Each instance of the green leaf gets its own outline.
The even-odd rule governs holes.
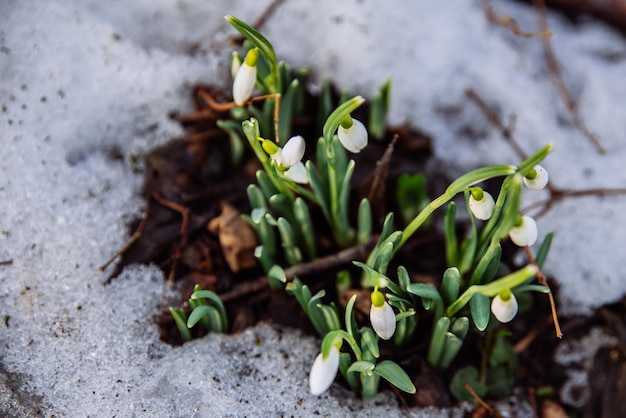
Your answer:
[[[355,302],[357,295],[353,294],[346,305],[345,312],[345,317],[346,331],[352,336],[356,339],[357,333],[357,324],[355,316],[353,311]]]
[[[402,368],[391,360],[383,360],[374,368],[373,372],[377,374],[402,391],[412,394],[416,392],[416,388],[410,378]]]
[[[518,166],[518,171],[524,176],[528,175],[529,172],[533,169],[535,165],[539,164],[553,149],[553,143],[549,143],[534,154],[528,158]]]
[[[357,226],[357,243],[363,243],[367,241],[370,237],[372,233],[372,218],[371,207],[368,198],[363,198],[360,203],[359,206],[357,218],[358,219]]]
[[[542,268],[545,261],[548,255],[554,235],[554,231],[550,231],[545,237],[539,249],[535,258],[536,262],[540,269]]]
[[[436,323],[433,332],[427,357],[429,364],[434,367],[439,368],[446,340],[446,335],[450,325],[450,318],[446,317],[440,317]]]
[[[442,369],[447,369],[455,358],[459,351],[462,345],[463,341],[451,332],[446,332],[445,337],[444,349],[439,362],[439,367]]]
[[[469,384],[479,397],[484,397],[486,394],[486,386],[482,383],[479,382],[479,373],[477,369],[472,366],[467,366],[457,371],[454,375],[450,383],[450,391],[457,400],[475,402],[474,397],[470,394],[465,387],[465,384]]]
[[[361,360],[363,361],[357,361],[353,363],[352,364],[347,370],[347,373],[351,373],[368,372],[374,370],[375,366],[375,364],[368,361]]]
[[[291,134],[293,113],[295,109],[294,103],[296,99],[300,85],[298,80],[294,79],[288,86],[286,92],[281,95],[279,113],[279,138],[285,141],[289,138]]]
[[[373,261],[373,269],[377,271],[382,274],[386,274],[387,267],[393,255],[393,244],[390,242],[388,242],[381,247],[379,247],[375,258]]]
[[[370,113],[368,129],[369,132],[372,137],[378,140],[383,139],[386,127],[386,119],[390,104],[391,98],[391,87],[392,81],[390,77],[379,89],[379,90],[374,96],[370,108]]]
[[[309,260],[316,258],[316,250],[315,233],[309,210],[305,202],[301,197],[297,197],[294,202],[293,207],[293,213],[300,231],[299,235],[304,242],[304,246]]]
[[[208,305],[200,305],[195,307],[195,308],[191,313],[187,321],[187,327],[192,328],[198,322],[207,314],[208,316],[211,311],[216,311],[215,307]]]
[[[378,344],[378,337],[371,328],[364,327],[360,329],[362,340],[362,345],[364,354],[368,351],[374,358],[378,358],[380,355]]]
[[[408,292],[418,296],[423,299],[430,301],[436,304],[440,304],[443,309],[443,301],[440,294],[434,285],[427,283],[411,283],[407,288]]]
[[[469,321],[467,317],[459,317],[452,321],[449,331],[453,334],[457,336],[460,340],[464,340],[468,332],[469,328]]]
[[[484,331],[488,325],[490,318],[490,299],[486,296],[479,293],[475,293],[470,300],[470,310],[472,319],[475,325],[479,331]]]
[[[192,299],[199,299],[203,298],[212,301],[220,316],[225,329],[227,325],[226,319],[227,319],[226,311],[222,301],[217,294],[211,291],[207,290],[196,290],[191,296]]]
[[[455,267],[449,267],[444,273],[441,286],[441,296],[444,302],[445,306],[447,306],[457,299],[460,290],[461,282],[461,276],[458,269]]]
[[[273,265],[270,269],[267,274],[268,280],[272,289],[279,289],[283,287],[281,286],[287,282],[286,277],[285,271],[282,267],[278,265]]]
[[[352,357],[347,353],[341,351],[339,362],[339,369],[342,375],[347,382],[349,386],[352,390],[358,390],[360,386],[360,382],[359,375],[352,373],[348,373],[348,370],[352,363]]]
[[[183,342],[187,342],[191,340],[191,334],[187,326],[187,321],[185,313],[183,309],[176,309],[170,306],[169,310],[176,324]]]
[[[456,225],[455,221],[456,209],[456,205],[454,202],[450,202],[446,208],[444,219],[444,231],[446,251],[446,255],[447,265],[450,267],[458,266],[459,260],[459,253],[456,232]]]

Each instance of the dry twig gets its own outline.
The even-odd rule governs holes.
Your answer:
[[[527,38],[539,37],[540,38],[547,38],[552,36],[552,33],[548,30],[537,32],[528,32],[520,30],[518,23],[510,16],[498,16],[493,9],[492,5],[485,1],[483,2],[485,15],[488,21],[507,29],[515,35],[520,37]]]

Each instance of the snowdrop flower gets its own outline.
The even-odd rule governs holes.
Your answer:
[[[325,392],[332,384],[335,379],[339,365],[339,350],[337,347],[333,346],[325,359],[320,352],[315,359],[309,375],[309,380],[310,392],[314,395],[319,395]]]
[[[469,198],[469,206],[471,211],[476,218],[482,220],[488,220],[492,215],[494,211],[495,207],[495,203],[493,198],[488,192],[484,191],[480,188],[477,187],[472,189]]]
[[[345,121],[341,123],[338,129],[338,137],[344,148],[353,153],[358,153],[367,146],[368,140],[368,134],[364,125],[359,121],[348,116],[348,117]]]
[[[493,298],[491,305],[491,310],[494,315],[499,322],[504,323],[510,322],[514,318],[517,313],[518,309],[518,303],[515,296],[509,291],[506,291]]]
[[[370,311],[370,319],[372,327],[378,336],[384,340],[390,339],[393,335],[396,329],[396,319],[394,311],[389,304],[385,301],[384,296],[376,287],[371,296],[372,303]]]
[[[543,167],[539,165],[535,165],[534,169],[530,172],[528,176],[523,178],[525,185],[529,188],[535,190],[540,190],[544,188],[547,184],[549,179],[548,173]]]
[[[235,78],[238,71],[241,66],[242,62],[242,58],[238,52],[234,51],[233,51],[231,55],[231,64],[230,69],[231,75],[233,79]]]
[[[294,136],[288,140],[282,149],[280,159],[281,164],[286,167],[292,167],[299,163],[304,155],[305,149],[305,142],[303,136]]]
[[[233,100],[238,106],[242,106],[250,97],[256,81],[257,71],[256,64],[259,52],[258,48],[254,48],[249,51],[246,56],[244,61],[238,69],[233,82]]]
[[[308,178],[306,169],[304,165],[300,160],[294,165],[284,172],[284,173],[288,178],[297,183],[304,184],[308,184]]]
[[[509,235],[510,239],[517,245],[521,247],[532,246],[536,242],[538,233],[537,226],[535,220],[529,216],[525,215],[520,217],[519,217],[518,221],[514,227],[510,230]]]

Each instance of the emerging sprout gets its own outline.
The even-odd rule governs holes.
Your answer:
[[[488,220],[492,215],[494,211],[495,207],[495,202],[492,196],[487,192],[478,187],[471,189],[469,200],[469,206],[471,211],[476,218],[482,220]]]
[[[519,217],[517,222],[515,226],[510,230],[509,235],[510,239],[517,245],[521,247],[532,246],[536,241],[538,233],[537,226],[535,220],[529,216],[525,215]]]
[[[522,179],[527,187],[534,190],[541,190],[547,185],[549,178],[548,172],[540,165],[535,165],[532,171],[525,177]]]
[[[340,141],[344,148],[353,153],[358,153],[367,146],[368,140],[368,134],[364,125],[359,121],[348,116],[340,125],[338,129],[338,136]]]
[[[310,392],[314,395],[319,395],[323,393],[332,385],[337,373],[339,365],[339,349],[333,345],[330,350],[327,357],[325,359],[322,353],[319,353],[315,359],[309,375]]]
[[[503,323],[507,323],[511,321],[516,315],[518,310],[518,303],[515,296],[508,290],[497,295],[492,301],[491,310],[493,314],[499,322]]]
[[[258,48],[254,48],[248,52],[244,61],[239,67],[235,76],[233,83],[233,100],[238,106],[242,106],[250,97],[256,81],[257,71],[256,65],[259,52]]]
[[[385,301],[384,296],[376,287],[371,296],[372,303],[370,311],[370,319],[373,329],[380,338],[384,340],[389,340],[395,332],[396,328],[396,319],[394,311],[389,304]]]

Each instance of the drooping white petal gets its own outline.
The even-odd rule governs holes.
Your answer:
[[[304,184],[308,184],[308,178],[306,169],[304,164],[300,160],[294,165],[284,172],[284,173],[288,178],[297,183]]]
[[[542,190],[547,184],[549,180],[549,176],[547,171],[540,165],[536,165],[534,168],[536,172],[536,177],[532,180],[525,177],[522,179],[527,187],[534,190]]]
[[[352,119],[353,123],[351,127],[347,129],[344,128],[340,125],[338,129],[338,136],[341,143],[347,150],[353,153],[358,153],[367,146],[368,140],[368,134],[364,125],[359,121],[355,119]]]
[[[514,318],[517,313],[518,309],[518,303],[515,296],[511,293],[509,299],[505,301],[498,295],[492,299],[491,310],[494,315],[498,321],[502,323],[506,323],[510,321]]]
[[[510,239],[517,245],[521,247],[531,246],[536,242],[538,234],[537,225],[534,219],[529,216],[525,215],[522,218],[522,222],[520,226],[513,227],[510,231],[509,234]]]
[[[233,83],[233,101],[239,106],[243,105],[250,97],[256,81],[257,70],[255,66],[250,66],[244,61],[239,68],[235,76]]]
[[[495,202],[492,196],[487,192],[483,190],[483,199],[479,201],[475,199],[472,194],[470,194],[469,201],[469,205],[470,209],[476,218],[483,220],[488,220],[492,215],[494,211],[495,207]]]
[[[381,339],[386,340],[390,339],[396,331],[396,319],[394,311],[388,303],[385,302],[381,307],[377,307],[373,304],[371,305],[370,314],[370,320],[373,328],[376,333]]]
[[[339,365],[339,351],[336,347],[332,347],[327,357],[323,358],[321,353],[316,357],[310,372],[309,378],[310,392],[314,395],[319,395],[325,392],[332,384],[335,379]]]
[[[304,155],[305,149],[305,142],[303,136],[294,136],[287,141],[282,150],[282,164],[286,167],[291,167],[300,162]]]

